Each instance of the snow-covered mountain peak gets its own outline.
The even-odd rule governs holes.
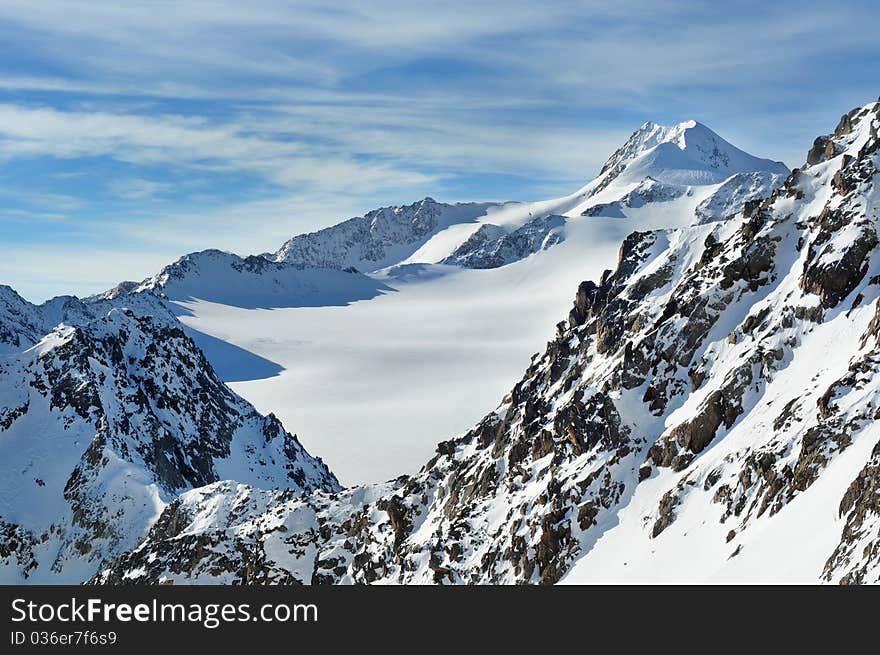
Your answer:
[[[38,342],[44,334],[60,323],[76,323],[94,318],[91,312],[78,298],[71,296],[59,296],[51,299],[40,305],[34,305],[23,298],[9,286],[0,285],[0,355],[24,351]]]
[[[685,134],[687,130],[696,128],[700,124],[693,120],[688,120],[672,126],[666,126],[649,121],[641,125],[609,159],[602,168],[602,173],[613,168],[618,163],[625,160],[632,159],[663,143],[673,143],[683,150],[686,145]]]
[[[688,120],[672,126],[666,126],[647,121],[607,160],[591,189],[591,193],[596,193],[606,187],[619,177],[621,182],[634,182],[649,176],[664,182],[684,184],[718,184],[736,173],[765,172],[781,175],[787,174],[788,170],[783,163],[753,156],[734,146],[703,124],[695,120]]]

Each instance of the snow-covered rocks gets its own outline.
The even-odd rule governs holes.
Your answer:
[[[484,224],[448,257],[441,263],[458,265],[467,268],[483,269],[500,267],[520,260],[542,250],[546,250],[564,239],[564,230],[565,218],[557,215],[550,215],[536,218],[509,232],[490,224]]]
[[[320,460],[311,457],[274,416],[260,416],[252,406],[230,391],[218,378],[202,353],[175,322],[136,314],[128,310],[113,309],[107,315],[76,327],[59,326],[25,352],[0,358],[0,528],[11,538],[1,554],[0,578],[7,582],[80,582],[122,550],[134,546],[158,514],[181,491],[231,477],[255,485],[290,488],[298,493],[339,488],[337,481]]]
[[[724,221],[632,234],[622,245],[616,269],[578,288],[572,314],[499,406],[462,437],[440,444],[434,457],[416,475],[329,495],[320,493],[302,498],[227,483],[185,493],[160,519],[149,537],[93,580],[97,582],[198,582],[431,583],[770,581],[863,583],[880,581],[880,514],[877,497],[880,385],[878,345],[880,263],[877,247],[880,103],[850,112],[846,126],[824,140],[826,155],[788,177],[783,186]],[[735,159],[701,147],[700,162],[721,169]]]
[[[341,269],[351,267],[367,272],[376,270],[400,263],[415,252],[433,236],[451,225],[473,222],[485,213],[492,203],[468,203],[450,204],[438,202],[431,198],[426,198],[410,205],[380,208],[319,231],[294,237],[284,244],[274,255],[275,260],[302,266]]]
[[[92,312],[78,299],[71,296],[59,296],[39,305],[34,305],[23,299],[10,286],[0,285],[0,355],[22,351],[34,345],[45,334],[55,326],[63,322],[74,323],[93,318]]]
[[[784,182],[787,174],[764,171],[755,171],[746,173],[737,173],[729,178],[719,186],[717,190],[699,204],[695,210],[696,218],[698,223],[704,223],[719,220],[743,210],[747,203],[759,201],[764,199]]]

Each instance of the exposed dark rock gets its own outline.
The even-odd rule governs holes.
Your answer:
[[[810,255],[801,279],[802,289],[819,296],[823,307],[828,308],[834,307],[854,290],[863,279],[868,267],[868,257],[878,243],[877,235],[873,226],[864,224],[856,238],[847,246],[842,255],[826,263],[826,259],[834,252],[827,246],[820,251],[811,246]]]
[[[677,490],[669,490],[663,496],[660,501],[658,509],[658,517],[653,525],[651,532],[651,537],[655,538],[661,534],[675,519],[675,514],[674,509],[679,503],[679,499]]]

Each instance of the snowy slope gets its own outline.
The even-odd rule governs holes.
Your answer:
[[[747,202],[755,202],[763,199],[782,184],[787,174],[776,173],[764,171],[753,171],[755,172],[739,173],[730,177],[723,183],[709,196],[697,205],[695,212],[699,223],[703,223],[722,219],[743,209]]]
[[[84,299],[83,303],[93,314],[100,315],[115,307],[126,307],[141,315],[165,316],[175,323],[177,318],[190,316],[188,304],[195,302],[218,303],[226,307],[245,310],[254,315],[261,309],[280,309],[294,307],[342,307],[354,302],[373,298],[392,289],[380,281],[353,270],[311,268],[285,262],[274,262],[260,256],[240,257],[231,253],[214,250],[207,250],[186,255],[140,283],[126,282],[105,293]],[[209,334],[185,323],[184,330],[204,352],[224,381],[231,382],[269,378],[277,375],[284,369],[280,364],[235,345],[221,326],[213,326]]]
[[[710,208],[718,216],[740,210],[746,200],[768,195],[780,182],[780,164],[746,155],[704,128],[690,122],[662,130],[641,128],[613,155],[601,176],[571,196],[538,202],[489,205],[445,205],[428,200],[409,206],[369,212],[370,219],[350,221],[289,242],[301,262],[353,266],[369,271],[381,294],[346,305],[303,298],[266,297],[261,304],[248,298],[262,296],[268,269],[258,277],[241,275],[241,291],[233,291],[222,257],[239,266],[243,260],[218,253],[209,256],[216,264],[198,278],[186,266],[188,281],[169,282],[163,292],[175,299],[175,309],[214,363],[236,390],[262,411],[276,413],[286,425],[294,425],[309,450],[321,453],[344,483],[379,481],[419,467],[432,451],[436,442],[467,430],[522,371],[529,358],[553,334],[555,319],[568,307],[572,287],[614,265],[619,245],[630,231],[668,228],[697,222],[697,207],[718,196]],[[665,144],[682,151],[677,178],[691,177],[688,185],[656,182],[672,169],[651,168],[657,146]],[[265,375],[247,375],[247,361],[233,367],[200,334],[261,358],[253,369],[271,371]],[[716,169],[697,147],[712,141],[729,165]],[[380,240],[382,256],[365,263],[361,248]],[[214,290],[200,280],[219,279]],[[614,202],[621,207],[614,213],[603,210]],[[332,262],[319,253],[332,253]]]
[[[702,581],[880,583],[880,374],[880,191],[880,101],[851,111],[771,197],[721,222],[628,235],[614,269],[579,285],[567,320],[499,406],[460,438],[440,443],[433,458],[416,474],[331,495],[318,493],[302,498],[225,481],[187,493],[165,511],[148,538],[94,580],[100,582],[136,582],[505,583]],[[241,552],[257,553],[258,567],[245,566]],[[206,541],[213,545],[194,558],[192,545]]]
[[[25,352],[0,357],[0,527],[4,546],[0,554],[0,582],[80,582],[123,549],[133,546],[166,505],[181,491],[230,477],[261,486],[286,487],[299,492],[338,488],[338,482],[319,459],[312,458],[274,416],[259,415],[250,404],[233,394],[217,377],[207,360],[171,317],[140,317],[128,310],[114,310],[79,327],[58,327]]]
[[[388,288],[357,271],[310,267],[284,262],[274,262],[259,256],[242,257],[213,249],[186,255],[127,292],[128,296],[149,292],[172,301],[184,301],[197,299],[250,309],[267,308],[341,305],[374,297]]]

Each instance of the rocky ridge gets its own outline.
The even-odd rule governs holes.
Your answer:
[[[137,315],[129,309],[112,309],[106,315],[75,327],[60,325],[27,351],[0,358],[0,529],[4,536],[0,557],[3,581],[81,582],[122,551],[135,545],[162,509],[182,491],[228,478],[243,479],[254,485],[288,488],[298,493],[339,489],[339,484],[320,459],[312,458],[273,415],[263,416],[221,382],[201,351],[176,322],[158,317]]]

